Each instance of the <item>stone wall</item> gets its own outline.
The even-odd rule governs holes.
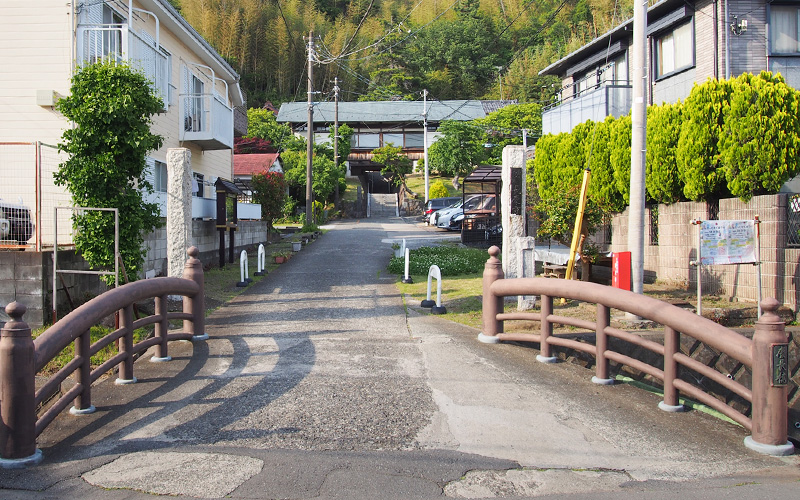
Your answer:
[[[774,297],[797,313],[799,300],[797,283],[800,278],[800,248],[787,248],[787,194],[756,196],[747,204],[736,198],[719,200],[718,220],[751,220],[758,216],[760,220],[762,291],[763,297]],[[652,208],[648,208],[645,220],[650,221],[651,215],[657,217],[657,224],[650,224],[645,234],[645,277],[697,290],[697,271],[688,263],[696,258],[698,228],[690,223],[694,219],[706,220],[710,218],[708,204],[701,202],[684,202],[670,205],[659,205],[655,214]],[[723,266],[704,266],[702,274],[702,289],[704,294],[722,295],[727,298],[748,301],[756,301],[758,297],[757,276],[757,265],[742,264]],[[612,223],[612,251],[627,251],[627,211],[615,216]],[[657,231],[657,237],[653,233],[654,227]]]

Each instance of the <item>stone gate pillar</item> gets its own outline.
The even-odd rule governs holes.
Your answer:
[[[170,148],[167,152],[167,220],[166,224],[167,242],[167,263],[168,277],[181,277],[183,273],[187,249],[191,246],[192,234],[191,153],[190,149],[182,148]]]
[[[535,262],[534,258],[535,238],[525,236],[526,188],[526,152],[524,146],[507,146],[503,149],[502,158],[502,180],[501,203],[503,234],[502,259],[504,273],[506,278],[533,277]],[[521,296],[518,299],[518,309],[529,309],[533,307],[535,297]]]

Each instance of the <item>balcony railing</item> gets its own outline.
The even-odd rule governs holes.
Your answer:
[[[80,65],[90,64],[103,60],[111,60],[121,62],[127,62],[132,68],[142,71],[151,83],[154,91],[164,102],[166,108],[168,104],[169,90],[169,68],[167,56],[160,51],[156,43],[133,31],[125,24],[109,24],[107,25],[81,25],[77,27],[78,52],[77,56]]]
[[[180,135],[180,141],[192,141],[205,150],[231,149],[233,145],[233,109],[224,102],[219,95],[206,94],[182,94],[179,99],[180,107],[180,115],[183,119]]]
[[[577,96],[562,101],[553,107],[543,112],[542,121],[542,134],[556,134],[564,132],[570,132],[575,126],[588,120],[598,122],[604,120],[606,116],[612,115],[618,117],[627,114],[631,108],[631,85],[605,85],[595,89],[586,91]]]

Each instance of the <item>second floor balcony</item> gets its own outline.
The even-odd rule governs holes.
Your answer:
[[[168,56],[162,52],[154,38],[143,32],[138,34],[126,24],[84,24],[77,27],[77,56],[79,65],[91,64],[103,60],[110,60],[127,63],[131,67],[144,73],[156,94],[164,100],[165,108],[169,103],[169,81],[170,69]]]
[[[215,93],[181,94],[179,98],[179,115],[182,119],[179,140],[184,141],[191,141],[205,150],[233,149],[233,108],[227,105],[221,96]]]
[[[581,92],[579,95],[565,99],[542,112],[542,134],[557,134],[571,131],[575,126],[588,120],[597,122],[602,121],[609,115],[617,117],[629,114],[631,107],[632,86],[613,84],[607,85],[603,84],[599,87]]]

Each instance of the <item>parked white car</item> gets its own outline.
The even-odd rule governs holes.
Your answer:
[[[450,230],[450,219],[454,216],[473,209],[477,207],[481,202],[483,198],[483,195],[474,195],[466,199],[462,205],[459,201],[459,205],[448,209],[439,210],[436,214],[434,225],[439,228]]]
[[[436,221],[439,213],[459,207],[462,205],[463,201],[459,198],[447,206],[438,210],[434,211],[429,214],[428,225],[436,225]]]

